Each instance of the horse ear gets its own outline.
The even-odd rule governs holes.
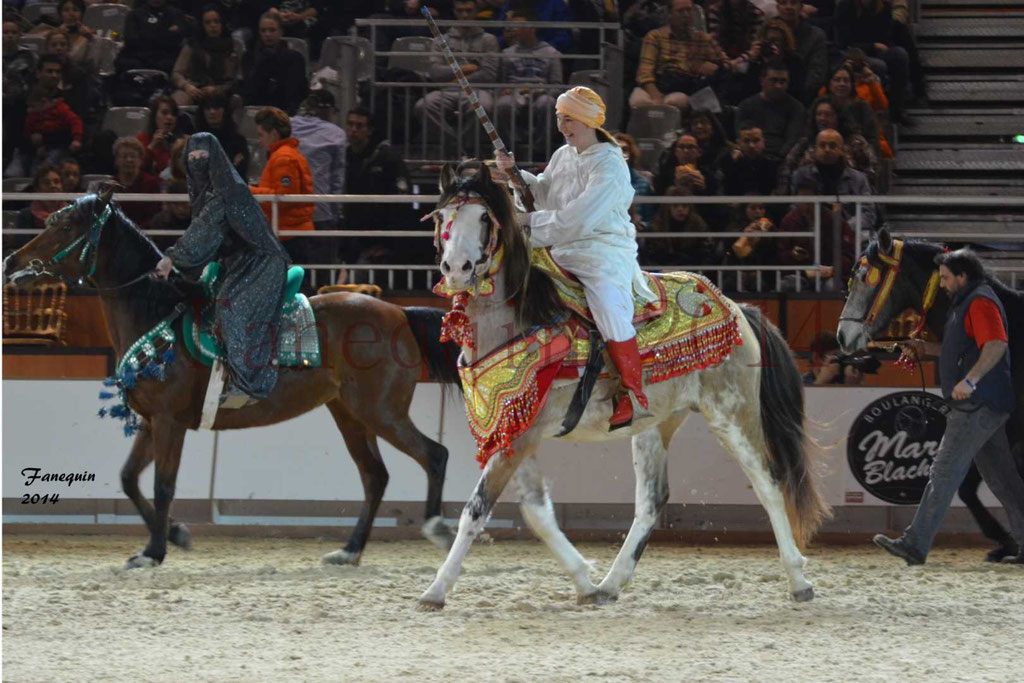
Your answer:
[[[893,246],[892,238],[887,229],[883,227],[878,231],[877,238],[880,252],[884,254],[891,254]]]
[[[457,177],[451,163],[447,162],[442,166],[439,181],[440,186],[443,193],[449,192],[455,185]]]
[[[115,183],[104,183],[98,188],[97,195],[101,204],[101,208],[105,208],[110,202],[117,186]]]

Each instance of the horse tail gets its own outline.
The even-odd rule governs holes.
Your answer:
[[[456,384],[461,389],[461,383],[457,367],[457,362],[460,352],[459,346],[452,342],[440,342],[440,336],[442,320],[445,312],[439,309],[430,307],[405,307],[403,310],[419,346],[428,370],[428,378],[445,384]]]
[[[807,447],[807,437],[804,427],[804,402],[802,378],[787,344],[779,331],[757,307],[741,306],[741,310],[757,336],[761,347],[760,397],[762,429],[767,449],[769,471],[782,490],[796,543],[803,549],[824,520],[831,516],[830,506],[822,499],[817,487],[815,467]]]

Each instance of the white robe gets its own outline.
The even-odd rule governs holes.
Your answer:
[[[634,194],[627,165],[619,147],[609,143],[598,142],[579,154],[573,146],[566,145],[556,150],[544,172],[538,177],[524,171],[523,176],[534,195],[536,211],[530,214],[531,242],[532,247],[549,247],[556,262],[579,278],[587,291],[588,302],[606,339],[622,341],[627,328],[632,337],[632,301],[634,292],[644,300],[652,301],[657,298],[647,285],[637,261],[636,232],[629,213]]]

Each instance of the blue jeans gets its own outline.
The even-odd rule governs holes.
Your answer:
[[[930,478],[913,520],[904,532],[903,542],[920,552],[922,558],[927,555],[954,495],[964,478],[972,460],[976,463],[983,478],[1007,512],[1012,535],[1020,546],[1024,540],[1024,482],[1017,470],[1010,450],[1005,428],[1008,414],[996,412],[983,406],[970,413],[953,408],[947,418],[946,429],[933,463]]]

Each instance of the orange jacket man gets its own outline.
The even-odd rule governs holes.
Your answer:
[[[252,194],[314,194],[314,187],[308,162],[298,150],[298,140],[292,137],[289,116],[283,111],[273,107],[266,107],[259,111],[255,117],[260,145],[268,152],[269,157],[257,186],[251,186]],[[281,231],[313,230],[314,204],[280,202],[278,206],[278,224]],[[272,203],[260,203],[267,216],[271,221]]]

